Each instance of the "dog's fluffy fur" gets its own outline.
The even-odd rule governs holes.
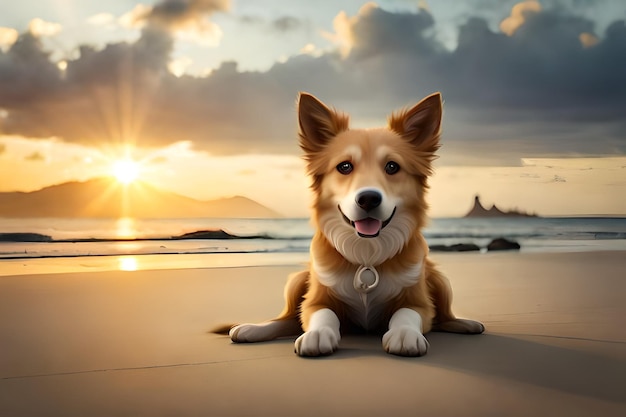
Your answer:
[[[258,324],[243,324],[232,327],[229,333],[233,342],[259,342],[302,333],[295,342],[295,352],[302,356],[328,355],[337,349],[342,331],[357,329],[382,333],[383,349],[392,354],[407,356],[421,356],[427,352],[428,344],[424,334],[432,330],[466,333],[481,333],[485,329],[481,323],[469,320],[457,319],[451,311],[452,292],[448,281],[427,257],[428,247],[420,231],[425,222],[427,181],[439,143],[442,106],[440,94],[430,95],[413,107],[391,115],[387,128],[363,129],[350,129],[348,117],[328,107],[310,94],[301,93],[298,102],[298,118],[300,130],[300,141],[314,193],[313,216],[316,231],[311,243],[311,260],[309,269],[293,275],[288,279],[285,290],[286,304],[282,313],[274,320]]]

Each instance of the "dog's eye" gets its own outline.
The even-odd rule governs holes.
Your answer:
[[[400,171],[400,165],[397,163],[393,161],[388,161],[385,167],[385,172],[389,175],[393,175]]]
[[[351,162],[345,161],[340,163],[339,163],[336,168],[338,172],[344,175],[346,175],[350,174],[353,170],[353,166]]]

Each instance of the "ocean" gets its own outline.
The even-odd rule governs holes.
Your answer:
[[[15,219],[0,218],[0,240],[10,240],[0,242],[0,269],[3,261],[30,258],[54,258],[155,255],[205,255],[243,254],[272,255],[276,262],[291,259],[306,261],[310,242],[313,232],[308,219],[300,218],[268,219],[230,219],[204,218],[182,219],[64,219],[50,218]],[[423,231],[429,245],[450,245],[460,243],[472,243],[478,245],[483,253],[489,241],[501,237],[517,241],[521,246],[520,252],[548,252],[614,250],[626,250],[626,218],[604,217],[586,217],[504,218],[434,218]],[[227,239],[171,239],[180,235],[203,230],[223,230],[232,236]],[[33,233],[49,237],[53,241],[43,242],[24,242],[6,235],[10,234]]]

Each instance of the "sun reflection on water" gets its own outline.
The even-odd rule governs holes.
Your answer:
[[[135,219],[127,217],[117,219],[115,227],[116,238],[133,239],[137,237],[136,223]]]
[[[138,265],[137,258],[134,256],[123,256],[118,258],[118,266],[119,270],[124,271],[135,271],[138,269]]]

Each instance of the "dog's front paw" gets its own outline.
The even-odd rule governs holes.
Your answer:
[[[382,342],[385,351],[391,354],[403,356],[422,356],[426,354],[430,344],[421,332],[412,326],[404,325],[405,326],[395,327],[386,332],[383,336]]]
[[[318,329],[307,331],[296,339],[295,344],[295,353],[301,356],[319,356],[332,354],[338,347],[340,335],[331,328],[329,327],[323,327]]]

